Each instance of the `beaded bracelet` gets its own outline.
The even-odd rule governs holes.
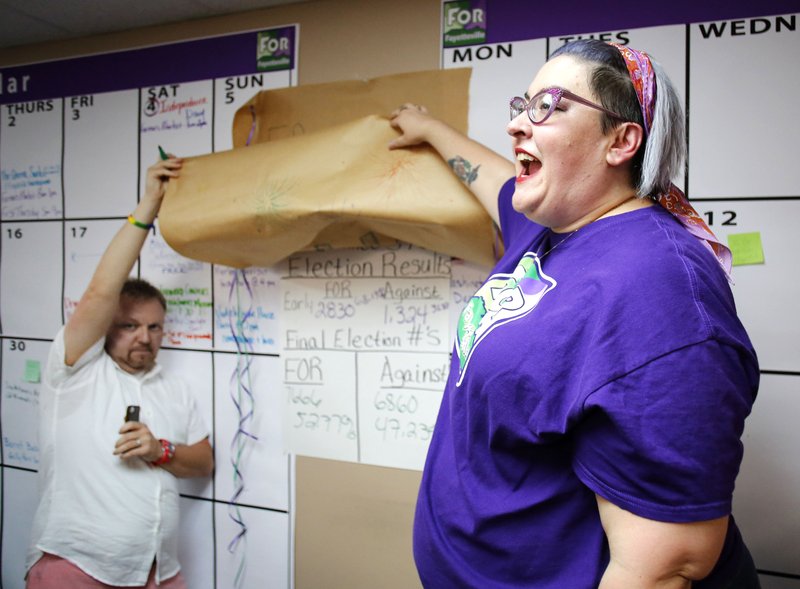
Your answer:
[[[170,462],[174,456],[175,452],[175,448],[172,443],[165,439],[159,439],[160,445],[161,443],[162,452],[161,456],[150,464],[157,466]]]
[[[149,224],[143,223],[135,219],[135,218],[131,213],[127,219],[130,224],[145,230],[149,230],[153,228],[155,224]]]

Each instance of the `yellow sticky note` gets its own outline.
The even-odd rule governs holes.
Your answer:
[[[39,360],[29,360],[31,359],[25,361],[25,369],[23,378],[25,382],[36,383],[40,382],[41,369]]]
[[[732,266],[755,264],[764,264],[764,256],[761,239],[760,232],[749,232],[751,233],[728,234],[728,244],[732,253]]]

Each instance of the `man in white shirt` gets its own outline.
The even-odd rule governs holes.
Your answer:
[[[166,304],[162,293],[144,281],[127,279],[162,203],[167,181],[180,175],[181,160],[170,156],[148,168],[145,195],[106,249],[91,280],[73,314],[54,340],[43,382],[40,433],[40,502],[35,516],[28,559],[27,589],[51,588],[82,589],[114,586],[185,589],[177,557],[178,515],[177,477],[209,477],[213,468],[213,454],[208,438],[209,434],[185,385],[163,373],[155,360],[161,345]],[[128,413],[129,405],[139,408]]]

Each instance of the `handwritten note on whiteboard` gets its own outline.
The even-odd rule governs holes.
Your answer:
[[[294,255],[284,262],[281,300],[286,442],[287,450],[296,454],[421,470],[437,414],[447,370],[450,341],[450,258],[433,252],[405,247],[399,249],[374,251],[341,250]]]
[[[62,196],[62,158],[60,141],[62,130],[62,99],[50,99],[31,102],[5,105],[0,116],[0,150],[4,154],[0,168],[0,216],[4,220],[30,220],[59,218],[63,215]]]
[[[164,328],[164,346],[179,347],[210,348],[212,344],[212,281],[210,265],[183,257],[169,247],[158,232],[148,236],[140,257],[142,267],[141,275],[161,290],[167,301],[167,312]]]
[[[214,269],[215,299],[214,304],[215,348],[230,351],[240,350],[259,353],[279,353],[278,341],[280,337],[277,312],[279,296],[278,284],[280,277],[273,269],[255,267],[239,270],[215,264]]]
[[[46,362],[50,342],[18,339],[5,339],[2,344],[2,368],[3,376],[0,384],[1,402],[3,409],[0,419],[2,430],[3,463],[20,468],[36,470],[40,461],[38,436],[39,424],[39,409],[41,385],[41,371]]]

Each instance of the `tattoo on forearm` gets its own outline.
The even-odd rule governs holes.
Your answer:
[[[473,168],[471,163],[460,156],[456,156],[453,158],[448,160],[447,162],[458,178],[464,182],[469,187],[477,178],[480,165]]]

